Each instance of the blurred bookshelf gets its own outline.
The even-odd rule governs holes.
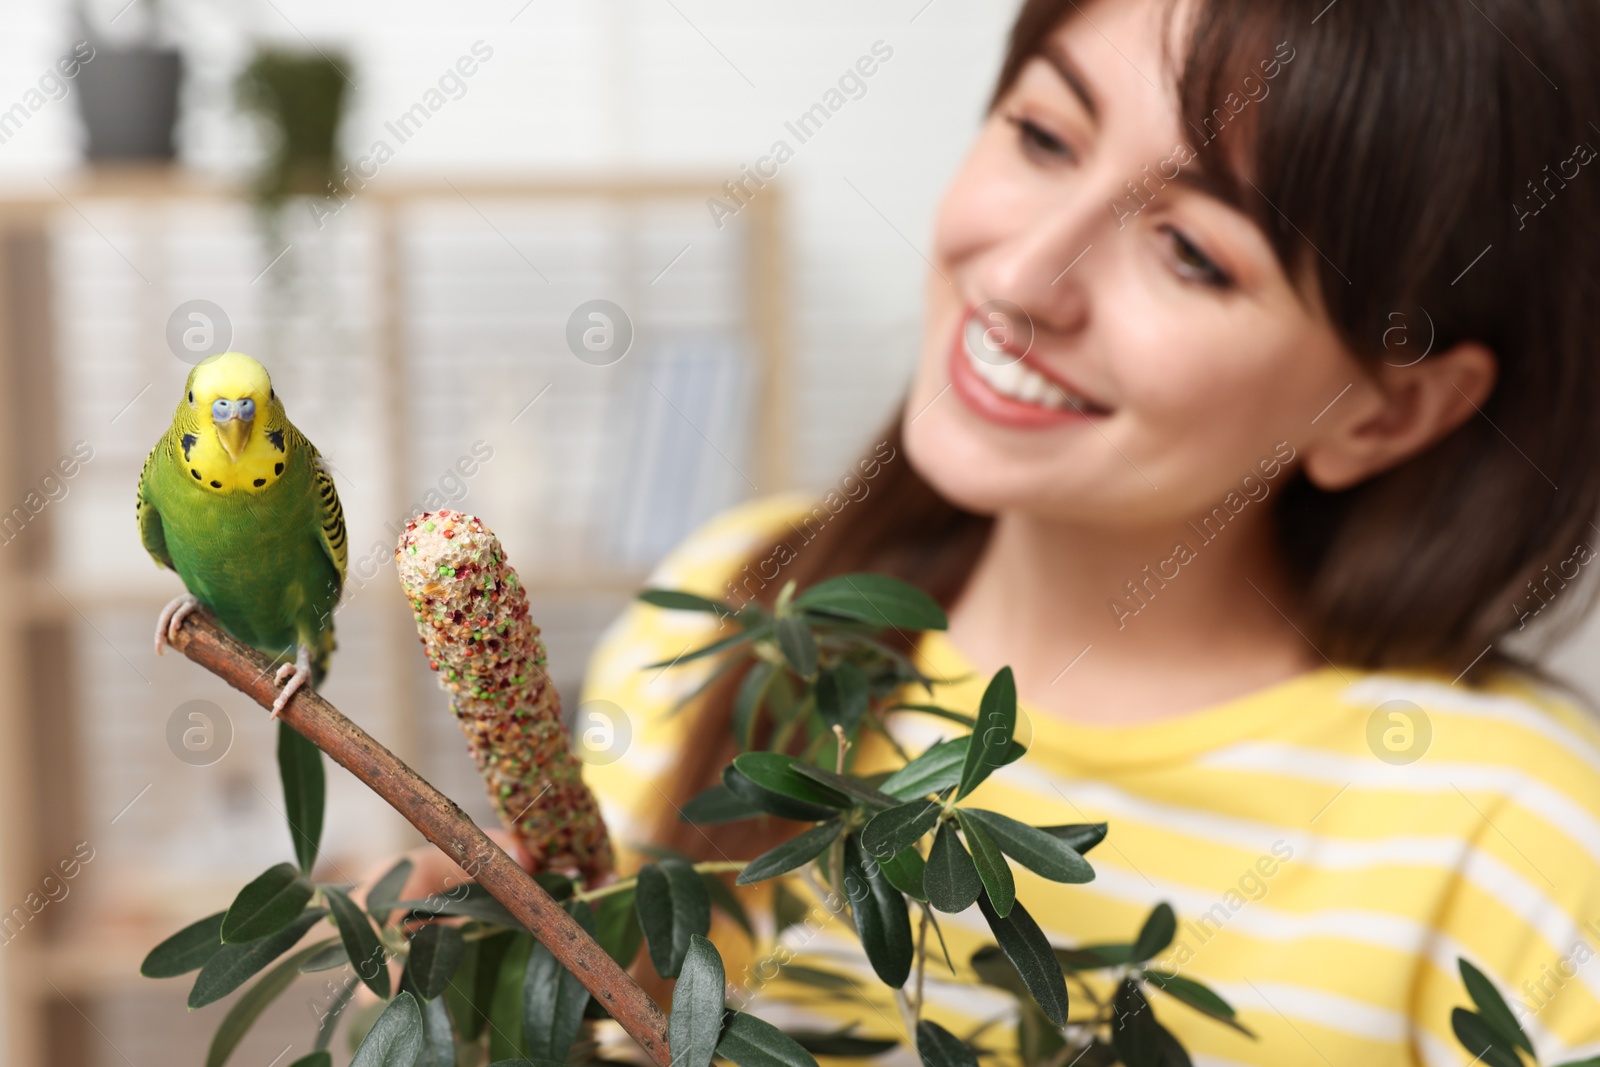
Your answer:
[[[247,879],[290,854],[266,714],[177,655],[152,656],[153,619],[182,583],[153,564],[140,546],[131,508],[141,462],[169,420],[188,368],[168,347],[168,319],[182,303],[203,298],[225,311],[236,348],[263,359],[293,419],[332,464],[350,528],[350,571],[326,695],[481,820],[493,820],[462,738],[423,659],[387,553],[414,505],[450,506],[482,515],[502,538],[526,585],[569,711],[594,643],[663,553],[709,515],[744,498],[791,486],[786,390],[788,320],[780,191],[770,187],[719,229],[704,208],[718,181],[451,177],[373,181],[330,219],[292,201],[269,228],[241,188],[174,169],[89,170],[24,192],[0,190],[0,512],[24,506],[26,525],[2,535],[0,576],[9,608],[0,645],[0,802],[5,803],[3,911],[20,906],[82,841],[94,850],[60,897],[0,936],[6,1062],[81,1065],[199,1061],[224,1008],[185,1012],[185,980],[147,981],[136,972],[144,952],[181,925],[221,908]],[[355,882],[384,857],[420,842],[402,820],[331,763],[322,877]],[[599,297],[625,308],[634,332],[627,356],[604,367],[577,358],[566,340],[574,308]],[[170,721],[192,700],[218,710],[226,754],[204,764],[180,759],[168,741]],[[315,1019],[288,998],[265,1016],[236,1061],[267,1063],[293,1040],[301,1055]],[[68,478],[41,482],[80,441],[93,452]]]

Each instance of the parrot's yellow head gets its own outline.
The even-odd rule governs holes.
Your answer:
[[[283,428],[288,421],[265,368],[254,358],[235,351],[209,357],[194,367],[186,381],[184,397],[179,406],[179,423],[192,431],[183,435],[183,453],[197,481],[214,489],[262,488],[283,474],[285,446]]]

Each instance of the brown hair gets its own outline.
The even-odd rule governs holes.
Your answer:
[[[1513,629],[1535,583],[1584,545],[1600,500],[1600,298],[1600,257],[1589,246],[1600,229],[1600,173],[1570,173],[1594,159],[1600,103],[1589,59],[1600,38],[1600,6],[1588,0],[1338,0],[1314,17],[1290,0],[1198,0],[1178,81],[1181,111],[1195,150],[1258,224],[1303,295],[1317,294],[1349,348],[1374,362],[1384,357],[1383,332],[1401,310],[1430,319],[1434,352],[1466,339],[1482,340],[1498,357],[1499,379],[1482,411],[1427,451],[1345,492],[1324,492],[1299,475],[1278,496],[1276,517],[1283,553],[1298,584],[1309,639],[1333,661],[1359,668],[1423,668],[1480,678],[1496,668],[1535,668],[1495,645]],[[832,575],[870,569],[914,582],[948,607],[960,593],[987,539],[991,521],[944,501],[902,457],[898,417],[885,437],[897,452],[864,499],[842,510],[759,591],[768,604],[786,580],[806,585]],[[709,785],[737,751],[730,726],[737,670],[704,697],[673,783],[678,804]],[[1078,9],[1072,0],[1027,0],[1014,24],[990,111],[1058,26]],[[748,823],[699,831],[667,811],[658,838],[698,857],[713,853],[707,833],[729,854],[752,855],[782,830]],[[1228,125],[1229,101],[1282,41],[1294,52],[1244,122]],[[1568,625],[1588,607],[1569,595]],[[762,547],[751,559],[773,559],[776,544]]]

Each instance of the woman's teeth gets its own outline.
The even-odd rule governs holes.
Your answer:
[[[990,348],[986,342],[984,324],[975,318],[970,318],[965,325],[964,347],[969,366],[996,392],[1010,399],[1054,410],[1074,409],[1089,413],[1101,410],[1087,399],[1069,392],[1024,364],[1021,359],[1005,351]],[[985,353],[984,358],[977,355],[980,351]]]

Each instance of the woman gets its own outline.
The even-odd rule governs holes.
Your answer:
[[[797,497],[763,500],[717,519],[666,562],[651,584],[770,603],[783,583],[876,569],[920,584],[949,609],[950,628],[915,645],[944,705],[972,711],[987,677],[1014,668],[1031,750],[981,788],[981,804],[1032,822],[1109,821],[1093,884],[1061,887],[1019,871],[1019,894],[1056,944],[1129,939],[1155,902],[1172,901],[1181,923],[1166,962],[1224,992],[1258,1041],[1165,1001],[1158,1013],[1202,1064],[1459,1064],[1448,1017],[1467,1001],[1454,964],[1464,954],[1500,985],[1547,1061],[1600,1046],[1600,889],[1600,745],[1587,717],[1546,690],[1505,642],[1538,616],[1577,615],[1600,486],[1597,272],[1599,103],[1589,55],[1600,36],[1595,4],[1542,0],[1335,0],[1324,7],[1271,0],[1027,0],[1019,14],[987,118],[940,208],[931,245],[924,350],[900,416],[826,508]],[[655,838],[705,859],[753,857],[781,827],[694,829],[673,814],[732,758],[730,683],[674,719],[665,714],[694,672],[639,670],[701,642],[703,618],[637,606],[620,619],[597,654],[585,696],[625,708],[636,736],[625,759],[591,773],[622,839]],[[892,1004],[806,1000],[779,977],[749,1004],[771,1018],[898,1029]],[[930,967],[930,1014],[960,1034],[990,1019],[1006,1001]],[[846,921],[812,933],[799,960],[871,977]],[[975,911],[943,924],[957,966],[991,938]],[[942,734],[936,719],[897,719],[908,748]],[[1007,1048],[1009,1026],[983,1040]]]

